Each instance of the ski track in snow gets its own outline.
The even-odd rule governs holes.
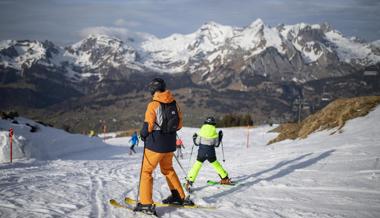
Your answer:
[[[267,133],[271,128],[267,126],[250,129],[250,145],[246,146],[247,128],[232,128],[224,129],[224,141],[225,163],[220,147],[217,151],[218,159],[238,185],[229,187],[209,186],[205,183],[209,178],[217,181],[218,177],[208,162],[205,162],[194,185],[194,193],[190,196],[197,204],[215,206],[217,210],[194,209],[158,208],[158,213],[163,217],[245,217],[314,218],[380,217],[380,150],[377,144],[380,134],[371,118],[360,118],[349,122],[342,133],[330,136],[328,132],[318,132],[303,140],[288,140],[271,145],[265,143],[275,137],[276,133]],[[57,160],[19,160],[12,164],[4,163],[0,164],[0,217],[14,218],[19,217],[140,217],[128,210],[111,207],[107,201],[113,197],[121,202],[126,195],[136,199],[142,153],[141,144],[137,149],[137,154],[129,156],[128,138],[115,138],[107,140],[107,146],[66,155]],[[186,172],[195,161],[197,148],[195,146],[189,166],[189,159],[191,148],[191,135],[198,129],[192,128],[185,128],[179,132],[185,144],[184,159],[179,159]],[[157,168],[154,174],[154,186],[153,197],[156,202],[170,195],[165,179]],[[185,174],[173,158],[174,167],[183,182]],[[380,108],[370,114],[373,120],[379,120]]]

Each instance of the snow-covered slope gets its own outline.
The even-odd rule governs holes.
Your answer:
[[[249,130],[249,141],[247,146],[247,128],[224,128],[224,162],[221,148],[217,149],[218,159],[238,185],[231,187],[207,186],[206,179],[219,179],[209,163],[205,162],[194,185],[194,193],[190,196],[197,204],[217,206],[216,210],[158,208],[158,213],[163,217],[284,217],[295,218],[302,217],[335,218],[380,217],[380,151],[378,143],[380,139],[378,124],[380,117],[380,107],[365,116],[349,121],[339,134],[330,135],[328,131],[314,133],[304,140],[284,141],[267,146],[267,142],[276,136],[276,133],[268,133],[270,126],[262,126]],[[142,151],[141,145],[137,148],[138,154],[128,156],[128,138],[114,138],[107,141],[109,145],[64,155],[60,159],[44,161],[40,160],[31,161],[19,160],[12,164],[6,163],[0,164],[0,217],[134,217],[138,216],[129,211],[112,207],[107,203],[110,198],[121,200],[125,196],[136,198]],[[185,143],[184,158],[179,160],[186,171],[195,160],[196,146],[190,160],[192,134],[198,130],[194,128],[184,128],[178,133]],[[157,168],[154,177],[154,200],[158,201],[170,194],[164,178]],[[68,135],[66,146],[78,145],[76,136]],[[186,175],[175,161],[174,166],[182,181]],[[54,135],[46,134],[45,138],[51,141],[55,139]]]
[[[57,129],[45,126],[28,119],[19,117],[12,120],[6,120],[0,119],[0,162],[8,162],[10,157],[10,144],[8,135],[10,127],[14,129],[13,143],[13,159],[28,159],[47,160],[60,158],[70,154],[93,149],[99,147],[106,146],[99,137],[92,137],[76,134],[70,134],[62,130]],[[36,128],[38,130],[33,132],[32,128]]]

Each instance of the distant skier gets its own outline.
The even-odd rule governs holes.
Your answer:
[[[129,141],[130,145],[131,143],[129,154],[132,155],[132,152],[135,153],[137,152],[134,150],[135,145],[136,146],[138,146],[139,142],[138,136],[136,131],[134,131],[134,133],[132,135],[131,139]]]
[[[90,130],[89,135],[89,137],[93,137],[97,135],[96,134],[94,130]]]
[[[149,90],[153,97],[152,101],[148,104],[145,116],[144,124],[140,132],[141,138],[144,142],[144,147],[143,160],[141,168],[139,197],[139,201],[134,209],[136,211],[156,215],[156,211],[154,202],[152,198],[153,190],[153,172],[159,163],[161,172],[166,178],[167,183],[171,191],[171,195],[161,201],[166,204],[185,205],[195,205],[192,201],[186,197],[178,177],[173,167],[172,161],[176,147],[176,133],[182,126],[182,113],[170,91],[166,89],[166,85],[163,79],[159,78],[154,78],[148,86]]]
[[[185,148],[181,139],[177,134],[176,146],[177,150],[177,157],[179,157],[183,159],[182,147],[183,148]]]
[[[219,133],[216,132],[216,122],[214,117],[207,117],[198,134],[194,133],[193,137],[193,141],[196,146],[199,146],[197,158],[196,162],[193,165],[191,169],[188,173],[186,180],[186,184],[185,187],[190,193],[190,189],[196,179],[204,161],[207,160],[209,161],[216,172],[217,172],[221,179],[219,184],[232,184],[231,180],[228,176],[228,174],[217,160],[215,151],[215,147],[219,147],[223,137],[223,133],[220,129]]]

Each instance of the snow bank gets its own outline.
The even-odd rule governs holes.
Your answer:
[[[71,134],[61,130],[45,126],[28,119],[18,117],[13,120],[0,120],[0,162],[8,162],[10,154],[9,129],[13,128],[14,132],[13,141],[13,159],[28,159],[30,158],[42,160],[61,158],[69,154],[99,147],[106,146],[99,137],[90,137],[78,134]],[[37,127],[37,132],[31,132],[31,126]]]

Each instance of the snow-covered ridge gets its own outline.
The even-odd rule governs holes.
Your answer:
[[[375,54],[372,50],[369,43],[360,42],[346,37],[326,23],[320,24],[309,24],[303,23],[292,25],[281,25],[277,27],[271,27],[265,24],[260,18],[249,25],[243,28],[227,26],[213,22],[209,22],[203,25],[195,32],[187,35],[175,34],[166,38],[150,40],[144,42],[142,47],[146,53],[151,54],[153,60],[149,60],[145,63],[151,67],[165,69],[174,63],[182,63],[173,68],[177,71],[185,70],[186,64],[199,57],[203,60],[215,60],[210,57],[218,57],[223,60],[228,60],[230,55],[235,53],[234,49],[246,51],[249,55],[244,58],[247,58],[257,55],[271,47],[275,48],[280,54],[284,55],[295,48],[302,56],[306,63],[316,62],[325,52],[336,52],[342,62],[352,63],[364,65],[374,64],[380,61],[380,56]],[[222,52],[226,49],[231,52]],[[169,67],[169,71],[173,69]]]
[[[13,120],[6,120],[0,119],[0,162],[8,162],[10,157],[10,144],[8,135],[10,127],[14,130],[13,143],[13,159],[38,159],[43,160],[60,158],[66,155],[74,152],[78,152],[101,147],[105,145],[99,137],[90,137],[83,135],[68,133],[62,130],[42,125],[26,118],[18,117]],[[32,127],[36,129],[32,131]]]
[[[363,66],[375,64],[380,62],[379,42],[368,43],[346,37],[326,23],[312,25],[303,23],[292,25],[281,25],[274,27],[265,24],[260,18],[245,27],[235,27],[219,24],[215,22],[207,22],[194,32],[189,34],[174,34],[165,38],[159,38],[146,34],[134,34],[124,42],[116,37],[105,35],[90,35],[86,38],[68,47],[62,47],[46,44],[36,41],[21,41],[5,40],[0,42],[0,66],[13,68],[21,71],[28,68],[37,63],[52,67],[64,67],[67,76],[80,80],[96,74],[93,70],[108,69],[130,69],[138,71],[148,70],[169,73],[179,73],[183,72],[194,73],[201,75],[207,75],[217,69],[227,65],[234,59],[249,60],[261,54],[270,48],[274,48],[281,57],[291,61],[298,53],[305,65],[317,62],[321,59],[325,60],[334,55],[341,62]],[[247,66],[241,66],[237,71],[244,70]],[[102,75],[97,72],[99,81]],[[52,48],[55,52],[47,52]],[[244,65],[250,65],[247,60]]]
[[[46,58],[47,52],[42,43],[38,41],[24,41],[6,40],[0,42],[0,65],[5,65],[3,66],[14,68],[18,70],[22,70],[24,68],[29,68],[34,63],[42,59]]]
[[[364,65],[376,63],[380,62],[380,56],[376,54],[372,51],[371,44],[365,44],[358,42],[354,40],[343,37],[343,35],[336,31],[331,31],[326,33],[326,39],[333,43],[336,47],[337,53],[341,61],[349,63],[352,62],[357,62]],[[376,42],[372,44],[378,46]]]
[[[92,69],[100,67],[101,65],[108,64],[114,67],[118,67],[122,64],[133,63],[136,59],[136,53],[134,49],[119,39],[111,37],[104,35],[90,35],[88,38],[84,39],[77,43],[67,48],[64,56],[72,57],[75,65],[83,67],[88,67]]]

